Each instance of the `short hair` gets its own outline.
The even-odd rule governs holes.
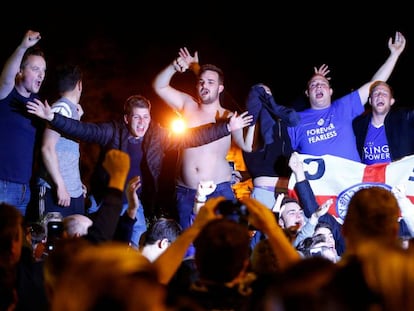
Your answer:
[[[170,242],[174,242],[181,233],[182,232],[182,228],[179,223],[173,219],[165,218],[160,218],[153,222],[149,227],[145,233],[143,245],[151,245],[155,243],[159,240],[166,239]]]
[[[276,273],[280,271],[279,263],[272,248],[270,244],[269,239],[265,238],[265,239],[259,241],[254,247],[252,251],[251,258],[251,267],[253,271],[258,274]]]
[[[318,222],[315,227],[314,230],[315,233],[318,229],[322,228],[326,228],[330,230],[332,234],[333,232],[332,226],[328,223],[324,221],[318,221]]]
[[[280,207],[279,215],[279,219],[280,218],[284,210],[284,205],[286,205],[288,203],[295,203],[299,205],[300,207],[300,205],[297,199],[293,198],[294,197],[285,196],[282,200]]]
[[[149,100],[143,96],[141,95],[133,95],[129,97],[125,100],[124,107],[124,114],[129,115],[133,109],[134,108],[145,108],[149,110],[150,112],[151,108],[151,104]]]
[[[314,78],[314,77],[318,76],[324,79],[328,84],[330,88],[331,86],[331,84],[329,79],[325,76],[319,73],[314,73],[308,81],[307,84],[307,88],[308,90],[311,83]]]
[[[74,237],[78,235],[83,236],[87,235],[88,229],[93,223],[93,221],[88,217],[84,215],[80,214],[72,214],[65,217],[64,217],[63,221],[64,229],[70,237]]]
[[[65,64],[63,65],[59,65],[56,70],[56,75],[57,87],[59,94],[61,94],[65,92],[73,90],[76,86],[76,84],[80,81],[82,81],[82,72],[80,67],[76,65],[69,64]]]
[[[206,71],[213,71],[217,73],[218,74],[218,78],[219,84],[220,84],[224,85],[224,74],[222,70],[223,69],[221,69],[215,65],[211,64],[205,64],[200,67],[200,72],[199,70],[198,76],[200,76]]]
[[[55,285],[51,305],[51,310],[102,310],[104,306],[111,310],[146,310],[143,300],[148,297],[152,297],[154,288],[162,290],[163,288],[158,281],[158,275],[155,266],[137,250],[132,249],[123,243],[110,241],[105,243],[80,247],[66,263],[66,267],[61,272]],[[150,288],[141,286],[143,282],[151,286]],[[136,293],[145,293],[144,297]]]
[[[364,238],[373,239],[381,239],[383,242],[397,239],[395,229],[397,225],[400,211],[398,203],[392,192],[382,187],[376,186],[371,187],[358,190],[352,197],[349,203],[347,213],[344,220],[343,227],[347,237],[355,240]]]
[[[195,262],[201,279],[222,283],[231,281],[243,270],[246,260],[249,260],[250,252],[250,239],[248,227],[226,218],[221,218],[210,221],[201,231],[194,242],[195,250]]]
[[[37,46],[33,46],[33,47],[28,48],[24,54],[22,60],[20,64],[20,70],[23,70],[26,65],[27,65],[28,59],[31,56],[39,56],[45,59],[45,56],[43,51]]]
[[[384,81],[378,80],[374,82],[370,85],[369,93],[369,97],[373,96],[372,95],[372,93],[376,88],[377,87],[381,85],[387,87],[390,91],[391,98],[392,97],[394,97],[394,92],[392,87],[387,83]]]

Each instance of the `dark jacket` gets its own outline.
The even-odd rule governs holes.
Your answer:
[[[260,83],[252,87],[248,95],[246,106],[249,112],[253,117],[252,125],[258,123],[257,127],[260,131],[260,148],[254,147],[256,149],[251,152],[242,151],[243,158],[249,173],[253,179],[260,176],[267,176],[276,177],[281,176],[288,177],[292,173],[287,163],[292,152],[291,142],[287,130],[287,126],[294,126],[298,124],[300,120],[299,114],[294,109],[279,105],[275,101],[272,95],[268,94],[264,89]]]
[[[414,154],[414,139],[412,135],[414,132],[414,110],[404,109],[391,109],[386,116],[384,122],[385,131],[388,142],[391,159],[393,161],[400,159],[406,156]],[[369,123],[371,122],[372,113],[368,110],[367,112],[355,118],[353,122],[353,129],[356,140],[357,148],[360,156],[363,158],[363,149],[368,130]]]
[[[141,162],[141,175],[142,189],[140,198],[144,208],[145,214],[148,219],[157,216],[157,200],[163,196],[159,194],[160,184],[160,175],[164,156],[167,151],[199,146],[221,138],[230,134],[227,128],[227,119],[216,123],[208,124],[194,128],[188,129],[184,135],[175,135],[169,130],[151,122],[149,128],[144,136],[142,145],[143,155]],[[97,200],[99,201],[106,188],[108,180],[106,172],[101,165],[107,151],[111,149],[117,149],[126,152],[128,141],[130,134],[128,129],[123,120],[101,123],[87,123],[67,118],[59,114],[55,114],[54,119],[50,122],[52,127],[59,132],[73,138],[86,142],[99,144],[102,147],[98,164],[92,182],[92,192]]]

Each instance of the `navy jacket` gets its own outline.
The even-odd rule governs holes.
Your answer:
[[[142,145],[143,155],[141,162],[141,175],[142,190],[140,199],[144,207],[144,211],[147,218],[152,218],[157,216],[157,201],[162,196],[159,192],[160,186],[160,177],[164,155],[168,151],[199,146],[221,138],[230,134],[227,128],[227,120],[223,120],[216,123],[208,124],[194,128],[188,129],[184,135],[175,135],[169,130],[151,122],[149,128],[144,136]],[[106,172],[101,165],[107,151],[111,149],[118,149],[126,152],[129,134],[127,127],[123,120],[101,123],[87,123],[67,118],[59,114],[55,114],[54,118],[50,123],[55,130],[68,136],[74,139],[78,139],[85,142],[96,143],[102,147],[98,164],[92,182],[92,193],[99,202],[106,188],[108,180]]]
[[[294,126],[298,124],[300,120],[299,114],[294,109],[279,105],[275,101],[272,95],[266,93],[261,84],[256,84],[251,89],[248,95],[246,106],[249,112],[254,118],[252,124],[258,122],[258,126],[260,130],[261,147],[251,152],[242,151],[242,153],[245,164],[250,175],[253,179],[257,177],[264,176],[278,177],[279,176],[289,177],[291,173],[288,163],[289,158],[292,152],[291,142],[287,130],[287,126]]]

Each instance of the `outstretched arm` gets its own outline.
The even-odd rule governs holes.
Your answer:
[[[196,59],[198,63],[198,55],[191,56],[186,48],[180,49],[179,56],[159,73],[153,82],[153,87],[158,96],[159,96],[173,109],[180,111],[182,111],[187,102],[196,105],[196,103],[189,94],[180,91],[176,89],[171,86],[171,80],[175,73],[177,72],[181,73],[185,71],[189,68],[191,62]]]
[[[95,243],[107,241],[113,239],[114,235],[122,208],[122,195],[130,167],[130,159],[128,154],[122,151],[115,149],[111,149],[106,153],[105,158],[102,164],[109,176],[108,186],[101,206],[95,216],[93,224],[88,230],[87,239]]]
[[[403,51],[405,47],[406,43],[406,39],[400,32],[396,32],[394,42],[392,36],[388,41],[388,45],[390,52],[390,54],[383,65],[379,68],[370,81],[359,88],[358,90],[363,106],[367,102],[369,95],[369,90],[372,83],[378,80],[383,81],[387,81],[393,71],[394,68],[400,55]]]
[[[0,99],[4,99],[12,90],[15,84],[15,80],[16,76],[20,70],[20,65],[24,55],[27,49],[35,45],[41,38],[40,33],[32,30],[28,30],[25,34],[20,44],[6,62],[1,73],[0,80]]]

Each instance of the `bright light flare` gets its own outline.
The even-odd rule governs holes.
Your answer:
[[[186,128],[186,125],[183,119],[179,118],[172,121],[171,127],[173,132],[177,134],[181,134],[181,133],[185,132]]]

